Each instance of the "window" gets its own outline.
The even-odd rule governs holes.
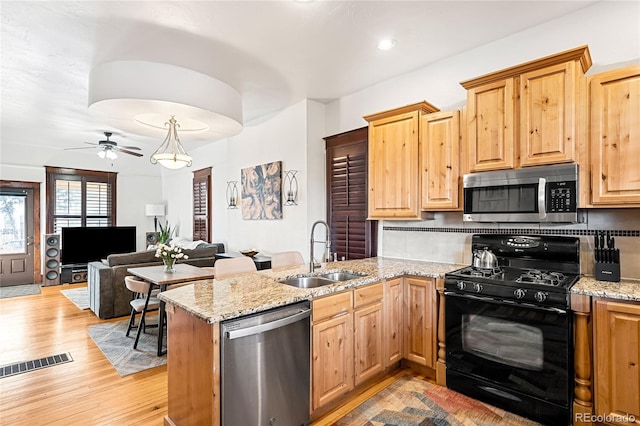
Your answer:
[[[47,233],[60,233],[62,227],[99,226],[114,226],[116,210],[116,183],[117,173],[82,170],[62,168],[46,167],[47,181],[46,197],[47,207]]]
[[[211,180],[211,167],[193,172],[193,241],[202,240],[207,242],[211,242],[210,216],[211,206],[210,194]]]

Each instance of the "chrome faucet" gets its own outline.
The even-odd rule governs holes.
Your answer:
[[[329,225],[325,221],[319,220],[313,224],[311,229],[310,246],[310,272],[314,272],[316,267],[320,265],[315,263],[314,252],[314,247],[315,243],[326,243],[326,258],[329,262],[330,254],[330,249],[331,245],[330,238],[330,232]],[[315,228],[318,224],[324,225],[326,230],[325,241],[316,241],[314,238],[314,234]]]

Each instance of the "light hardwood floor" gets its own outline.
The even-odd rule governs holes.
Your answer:
[[[166,365],[121,378],[87,333],[88,326],[103,322],[89,310],[82,311],[61,294],[61,290],[87,286],[85,284],[42,287],[42,294],[0,300],[0,365],[26,361],[69,351],[73,358],[72,362],[0,379],[0,425],[150,425],[161,426],[167,411],[167,372]],[[365,400],[393,382],[399,375],[410,374],[407,370],[398,372],[363,392],[341,407],[315,421],[312,426],[331,425]]]

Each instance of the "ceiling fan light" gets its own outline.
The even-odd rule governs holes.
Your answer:
[[[112,150],[107,150],[106,153],[106,158],[114,160],[112,159],[114,159],[118,158],[117,154]]]
[[[104,159],[106,156],[106,152],[104,150],[100,150],[97,154],[98,157],[102,159]]]
[[[192,157],[187,154],[179,139],[177,132],[179,125],[172,115],[170,119],[166,124],[169,126],[168,133],[160,147],[151,155],[150,160],[152,164],[158,164],[169,169],[179,169],[183,167],[190,167],[192,164]]]

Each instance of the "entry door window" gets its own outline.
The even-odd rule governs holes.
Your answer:
[[[0,254],[16,254],[27,253],[26,216],[26,207],[27,209],[26,195],[0,194]]]

